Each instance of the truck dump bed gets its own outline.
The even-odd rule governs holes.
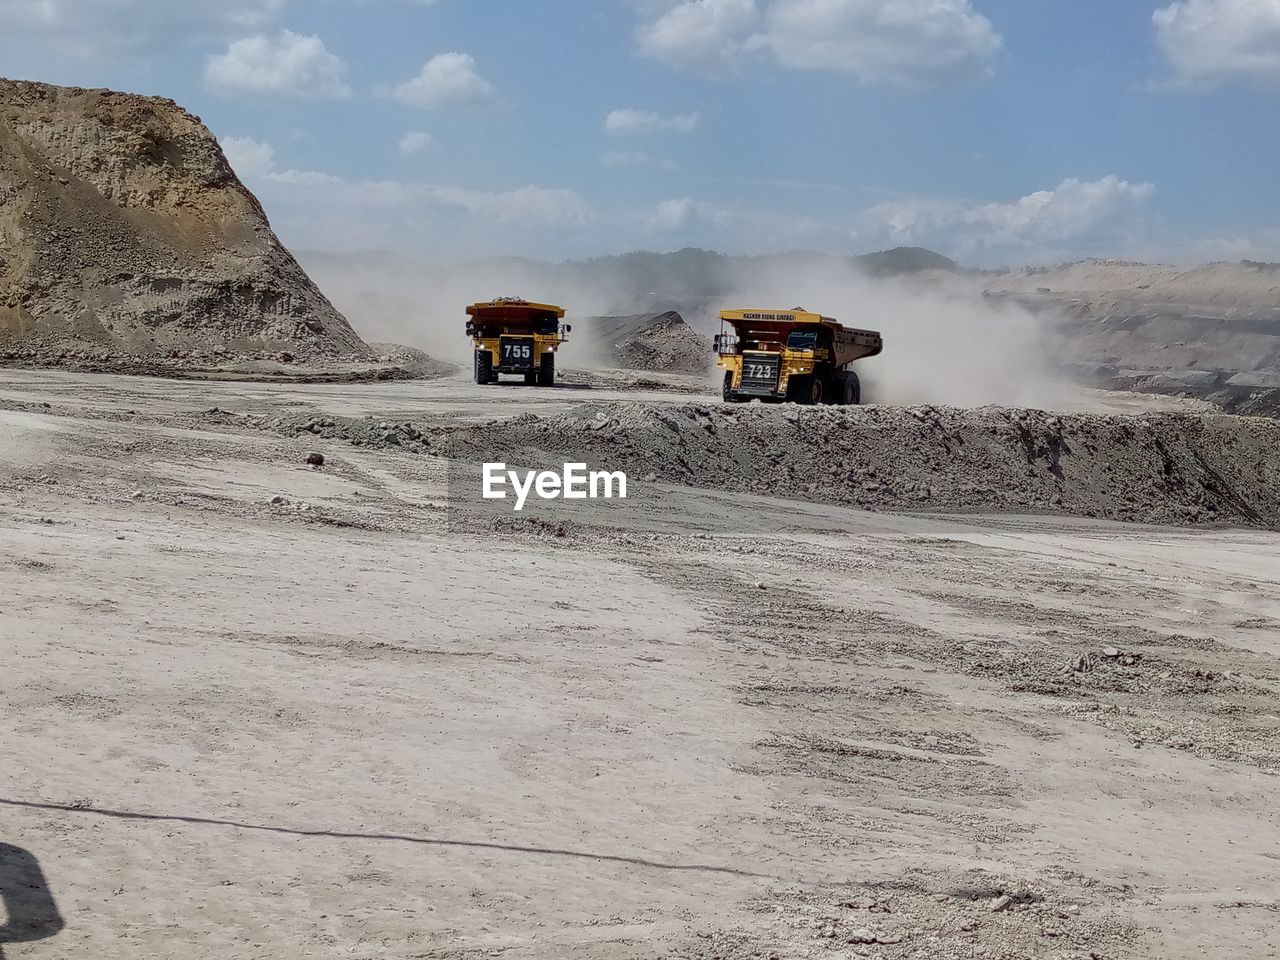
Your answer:
[[[500,299],[472,304],[466,308],[467,315],[472,318],[468,323],[467,330],[468,335],[479,338],[499,337],[505,334],[554,333],[558,328],[559,321],[567,314],[564,307],[515,299]]]
[[[746,310],[723,310],[720,319],[733,327],[743,349],[782,349],[790,343],[794,346],[793,334],[800,334],[819,326],[830,332],[837,366],[844,366],[856,360],[881,354],[884,340],[880,332],[846,327],[834,319],[802,310]]]

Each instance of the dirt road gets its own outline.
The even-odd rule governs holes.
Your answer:
[[[574,409],[574,391],[455,391],[439,384],[288,388],[8,372],[0,389],[0,626],[7,666],[0,673],[0,839],[37,858],[66,927],[23,943],[0,927],[0,946],[8,960],[86,957],[975,957],[1164,958],[1277,956],[1280,843],[1280,537],[1270,531],[1136,526],[1063,518],[875,514],[764,496],[664,485],[642,511],[610,510],[575,526],[451,524],[443,464],[435,458],[255,429],[244,415],[318,414],[452,420],[493,415],[504,403],[556,414]],[[302,463],[313,449],[328,457],[321,470]]]

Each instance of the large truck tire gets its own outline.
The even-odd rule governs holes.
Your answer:
[[[737,395],[733,388],[733,371],[726,371],[723,383],[722,392],[723,401],[730,403],[742,403],[747,399]]]
[[[536,385],[538,382],[538,373],[534,372],[529,372],[524,374],[524,383],[527,385]]]
[[[786,394],[786,400],[802,405],[815,405],[823,403],[827,393],[825,381],[821,375],[817,374],[790,377],[788,382]]]
[[[540,368],[536,375],[538,385],[544,387],[549,387],[554,386],[555,380],[555,354],[550,352],[543,354],[540,363]]]
[[[808,383],[809,378],[806,376],[792,375],[788,380],[785,395],[785,401],[800,404],[805,402],[805,396],[807,395]]]
[[[808,394],[808,405],[819,405],[825,403],[829,392],[827,379],[821,375],[815,374],[811,379]]]
[[[820,403],[827,405],[843,405],[846,401],[845,382],[841,371],[837,370],[823,378],[823,395]]]
[[[497,379],[492,368],[492,354],[487,350],[476,350],[474,356],[474,362],[475,382],[482,385],[492,383]]]
[[[860,380],[856,372],[851,370],[844,373],[844,403],[847,405],[861,405],[862,401]]]

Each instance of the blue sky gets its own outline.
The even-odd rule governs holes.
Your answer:
[[[486,0],[0,0],[0,75],[168,95],[205,119],[246,181],[261,196],[283,239],[294,247],[339,250],[382,249],[435,260],[491,255],[562,258],[691,245],[748,253],[801,249],[852,252],[919,243],[978,266],[1042,262],[1094,255],[1181,261],[1251,258],[1280,260],[1280,0]]]

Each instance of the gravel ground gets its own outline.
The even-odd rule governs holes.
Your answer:
[[[1008,511],[1061,514],[1153,523],[1232,523],[1268,527],[1280,525],[1280,423],[1269,419],[1160,413],[1135,417],[998,408],[971,410],[930,407],[801,408],[793,405],[732,407],[706,402],[676,405],[613,402],[583,405],[569,413],[543,417],[530,413],[491,422],[442,427],[428,420],[393,421],[292,415],[268,421],[267,426],[286,434],[306,433],[378,447],[395,446],[470,460],[546,466],[570,460],[599,464],[658,481],[751,493],[772,493],[875,510]]]
[[[942,458],[943,441],[997,478],[1048,468],[1043,455],[1026,460],[1020,422],[1038,447],[1055,434],[1048,415],[993,411],[798,411],[692,405],[680,395],[644,400],[429,384],[268,387],[42,373],[12,374],[0,390],[0,560],[9,599],[0,609],[9,669],[1,673],[0,890],[11,913],[0,939],[6,957],[472,957],[497,955],[596,958],[1179,958],[1276,956],[1280,541],[1267,524],[1144,525],[1072,516],[1074,491],[1036,517],[982,495],[910,502],[913,512],[869,512],[797,485],[756,492],[715,482],[739,451],[765,444],[773,429],[816,430],[804,471],[867,452],[904,472]],[[440,453],[498,441],[557,451],[570,441],[645,457],[662,430],[672,435],[670,462],[707,456],[702,474],[664,473],[637,501],[557,521],[456,515]],[[1066,481],[1094,485],[1093,510],[1111,509],[1092,473],[1111,449],[1134,504],[1159,492],[1147,471],[1157,439],[1189,478],[1196,453],[1261,512],[1269,495],[1248,486],[1247,444],[1265,444],[1270,426],[1222,418],[1134,417],[1085,418],[1060,416]],[[15,941],[16,865],[36,862],[63,921]],[[1170,482],[1165,514],[1171,520],[1187,494]]]

